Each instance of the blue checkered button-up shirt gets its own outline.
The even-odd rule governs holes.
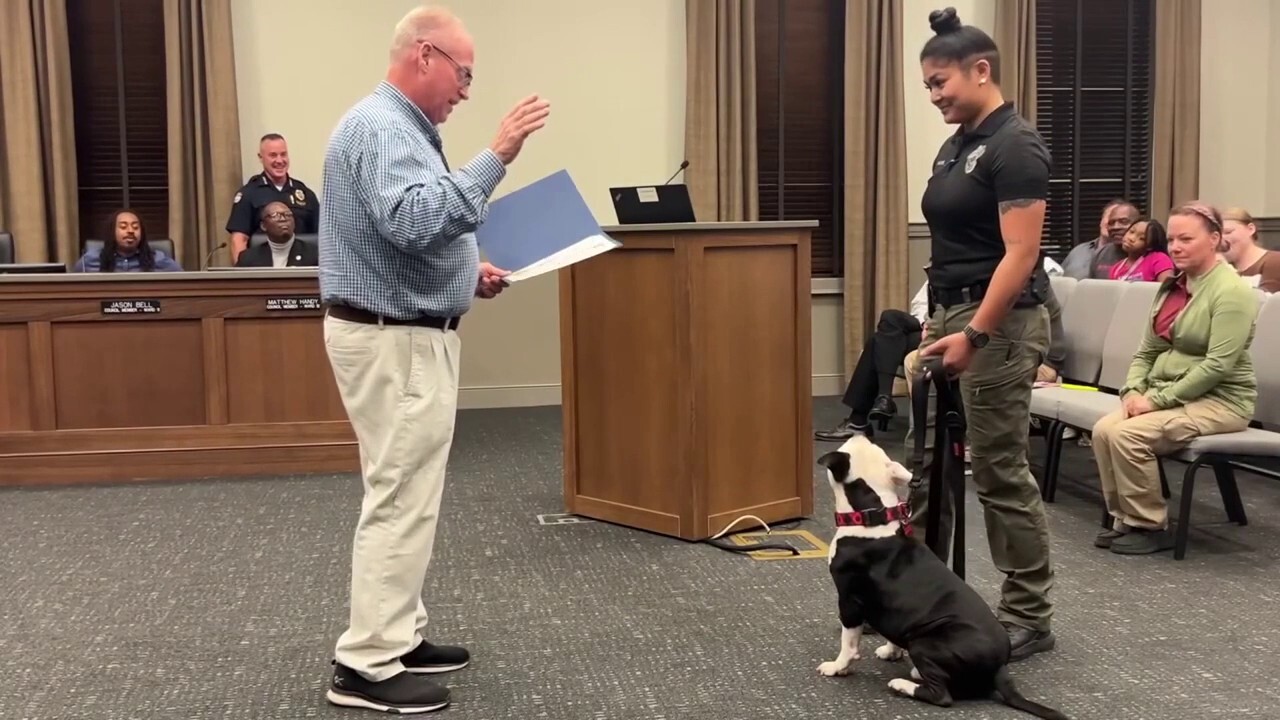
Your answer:
[[[444,158],[439,130],[397,89],[385,81],[343,116],[331,138],[323,167],[323,193],[319,229],[319,277],[322,302],[351,305],[389,318],[408,319],[425,315],[456,317],[470,310],[479,276],[479,255],[474,230],[487,217],[488,199],[505,175],[505,166],[492,151],[487,149],[453,173]]]

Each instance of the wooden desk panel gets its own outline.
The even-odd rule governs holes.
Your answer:
[[[358,451],[327,362],[315,269],[304,270],[102,275],[0,275],[0,439],[0,485],[47,484],[197,478],[235,475],[358,470]],[[131,313],[107,312],[104,301],[138,301]]]
[[[346,413],[330,368],[323,340],[323,326],[313,318],[277,318],[231,319],[224,322],[229,408],[229,422],[234,423],[261,423],[303,421],[346,421]]]
[[[32,415],[30,367],[30,351],[26,326],[12,326],[0,325],[0,432],[32,430]]]
[[[205,423],[204,369],[200,320],[140,320],[107,322],[64,322],[51,324],[56,427],[60,429],[123,428],[198,425]]]

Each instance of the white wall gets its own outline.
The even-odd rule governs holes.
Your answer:
[[[1200,198],[1215,204],[1243,206],[1259,217],[1280,214],[1280,72],[1280,0],[1227,0],[1206,6],[1202,19]]]

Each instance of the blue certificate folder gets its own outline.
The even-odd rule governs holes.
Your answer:
[[[476,230],[477,241],[487,260],[495,266],[512,272],[509,282],[525,279],[567,266],[616,247],[618,243],[604,234],[567,171],[560,170],[529,185],[514,191],[490,203],[487,219]]]

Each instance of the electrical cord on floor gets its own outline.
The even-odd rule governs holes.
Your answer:
[[[745,515],[736,519],[715,535],[703,542],[729,552],[745,554],[762,550],[778,550],[787,552],[793,555],[799,555],[799,550],[785,544],[761,542],[749,545],[740,545],[720,539],[732,528],[743,520],[750,519],[754,520],[760,525],[764,527],[766,535],[772,532],[768,524],[756,516],[750,515]],[[792,521],[787,529],[790,529],[799,525],[799,521]]]

